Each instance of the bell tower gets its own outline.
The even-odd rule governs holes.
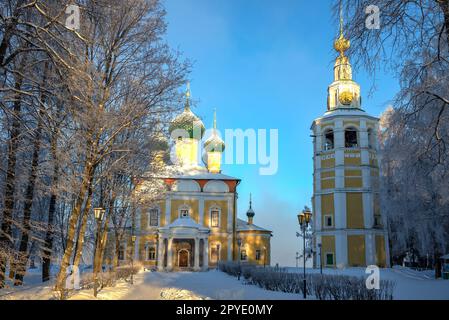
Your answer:
[[[328,88],[327,110],[324,115],[314,120],[312,124],[314,151],[314,191],[312,200],[314,217],[314,250],[322,255],[317,255],[315,263],[324,267],[338,268],[374,265],[385,267],[389,265],[389,257],[387,235],[380,210],[379,184],[378,144],[376,136],[379,119],[368,114],[362,108],[360,86],[353,80],[351,64],[346,53],[350,46],[350,41],[344,35],[342,14],[340,14],[340,32],[334,43],[334,47],[338,54],[334,67],[334,79]]]

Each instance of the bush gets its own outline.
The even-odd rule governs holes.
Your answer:
[[[381,280],[379,290],[367,290],[364,277],[357,277],[341,275],[332,275],[308,274],[306,277],[306,287],[307,295],[313,295],[320,300],[392,300],[395,283],[391,281]],[[220,263],[219,269],[223,272],[227,273],[233,276],[237,276],[240,269],[246,283],[256,285],[266,290],[302,294],[304,294],[303,275],[299,273],[289,273],[287,269],[270,267],[264,268],[252,265],[239,265],[233,262],[231,263]]]

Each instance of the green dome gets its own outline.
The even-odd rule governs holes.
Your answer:
[[[205,148],[207,152],[223,152],[225,148],[225,144],[223,140],[219,137],[215,130],[214,130],[212,134],[204,143],[204,148]]]
[[[169,132],[172,136],[172,132],[178,129],[186,130],[190,138],[195,138],[199,140],[203,137],[205,131],[205,127],[201,120],[190,110],[187,106],[186,109],[179,115],[172,120],[169,126]],[[198,132],[200,133],[200,137],[194,137],[194,133]],[[177,137],[171,137],[174,138],[179,138]]]

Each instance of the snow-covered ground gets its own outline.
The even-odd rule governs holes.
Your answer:
[[[105,288],[99,292],[97,299],[104,300],[153,300],[160,299],[164,300],[219,299],[244,300],[279,299],[298,300],[302,299],[302,295],[288,293],[267,291],[256,286],[244,284],[243,277],[239,282],[236,278],[215,270],[207,272],[190,272],[174,273],[143,271],[137,274],[133,285],[123,280],[118,281],[115,287]],[[381,279],[396,281],[394,299],[449,299],[449,280],[434,280],[432,271],[420,272],[401,267],[395,267],[391,269],[381,269],[380,273]],[[38,283],[40,278],[39,269],[27,274],[24,287],[19,289],[12,288],[0,290],[0,299],[55,299],[56,295],[52,292],[53,282],[43,285]],[[351,268],[346,270],[324,269],[325,274],[340,274],[366,277],[364,268]],[[69,299],[94,299],[92,290],[80,290]],[[287,268],[291,272],[302,272],[302,268]],[[317,273],[320,269],[307,269],[307,272]]]

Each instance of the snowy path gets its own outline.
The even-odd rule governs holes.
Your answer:
[[[161,299],[161,292],[165,293],[169,297],[182,297],[186,299],[193,298],[205,298],[222,300],[224,299],[247,300],[276,299],[296,300],[301,299],[301,295],[278,292],[267,291],[252,285],[247,285],[243,284],[243,277],[240,282],[235,278],[221,272],[213,271],[207,272],[185,272],[177,273],[155,272],[145,272],[138,274],[141,278],[135,286],[129,290],[129,293],[123,296],[122,299],[148,300],[155,299]],[[189,297],[188,292],[190,292],[193,297]]]
[[[143,271],[135,275],[134,286],[127,281],[121,280],[117,282],[116,286],[102,289],[99,293],[97,299],[102,300],[141,300],[178,299],[259,300],[263,299],[270,300],[284,299],[289,300],[302,300],[302,295],[268,291],[252,285],[245,285],[243,279],[239,282],[236,278],[214,270],[207,272],[183,272],[175,273]],[[381,269],[380,273],[381,279],[396,281],[394,293],[394,299],[410,299],[414,300],[429,299],[442,299],[449,300],[449,280],[436,280],[432,278],[432,271],[421,272],[401,267],[395,267],[391,269]],[[0,300],[5,299],[40,299],[44,300],[56,298],[52,282],[44,284],[40,283],[40,270],[35,270],[26,276],[26,285],[22,288],[12,288],[0,290]],[[351,268],[346,270],[330,269],[323,269],[325,274],[341,274],[362,277],[366,277],[364,268]],[[88,290],[80,290],[69,299],[90,300],[94,299],[92,289]],[[302,268],[288,268],[289,272],[302,272]],[[319,269],[307,269],[308,273],[319,273]],[[6,294],[12,291],[12,294]]]

